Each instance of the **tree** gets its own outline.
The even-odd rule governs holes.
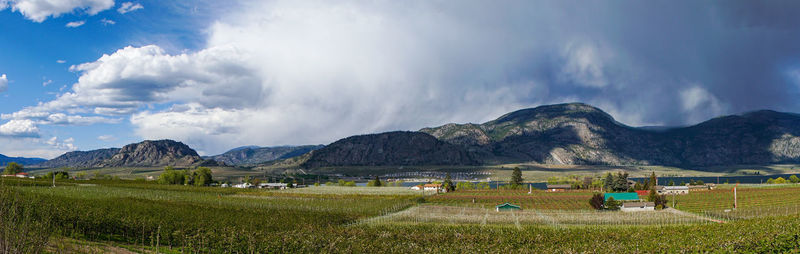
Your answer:
[[[789,181],[792,183],[800,183],[800,178],[799,178],[795,175],[793,175],[789,177]]]
[[[69,173],[65,171],[50,171],[52,172],[48,172],[45,176],[45,179],[51,179],[55,178],[56,181],[57,180],[62,180],[69,179]],[[54,176],[55,173],[55,177]]]
[[[165,171],[159,176],[158,181],[161,184],[185,184],[187,179],[187,175],[185,171],[181,170],[176,170],[170,166],[165,167]]]
[[[206,186],[212,183],[213,183],[213,181],[212,172],[210,168],[204,167],[198,167],[194,172],[194,185],[199,186]]]
[[[604,199],[603,194],[599,193],[595,193],[592,197],[589,202],[592,207],[597,210],[602,210],[604,205]]]
[[[672,180],[670,180],[669,185],[670,186],[675,186],[675,182]]]
[[[615,198],[611,197],[605,202],[605,205],[606,209],[611,210],[619,210],[620,204],[621,206],[620,202],[613,199]]]
[[[769,184],[773,184],[775,183],[775,179],[771,178],[769,178],[766,183]]]
[[[781,177],[777,177],[779,178],[775,179],[774,183],[779,184],[785,184],[787,182],[786,179],[785,179]]]
[[[603,188],[608,192],[613,192],[615,180],[614,177],[611,173],[607,173],[603,184]]]
[[[627,178],[628,178],[628,172],[624,172],[620,171],[622,172],[618,172],[616,177],[615,178],[613,190],[617,192],[623,192],[629,190],[628,182]]]
[[[512,187],[513,188],[517,188],[522,186],[523,182],[522,174],[520,169],[518,168],[520,167],[515,167],[513,170],[510,183]]]
[[[11,162],[7,164],[5,169],[3,173],[5,175],[15,175],[18,173],[22,172],[23,168],[23,166],[15,162]]]
[[[375,182],[374,185],[376,187],[381,187],[382,185],[382,184],[378,176],[376,174],[374,181]]]
[[[455,191],[456,187],[453,183],[451,179],[450,172],[446,173],[446,177],[443,183],[443,187],[446,192]]]
[[[645,189],[650,189],[655,186],[658,185],[656,176],[654,172],[652,172],[649,181],[647,182],[647,186],[645,186]]]

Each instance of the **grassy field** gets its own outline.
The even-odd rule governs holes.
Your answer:
[[[535,190],[529,194],[527,190],[498,190],[474,190],[453,192],[435,196],[427,199],[429,203],[443,205],[472,207],[491,208],[495,205],[507,202],[520,206],[524,209],[551,210],[588,210],[592,209],[588,201],[591,197],[593,193],[591,191],[569,192],[547,192],[539,190]]]
[[[690,195],[681,195],[675,196],[675,208],[696,213],[706,214],[728,218],[753,218],[767,216],[778,215],[797,214],[800,210],[800,184],[786,184],[784,185],[747,185],[739,186],[737,190],[738,208],[733,210],[734,200],[733,185],[722,185],[714,190],[690,192]],[[670,205],[672,205],[671,200],[674,197],[670,197]],[[725,210],[731,210],[725,213]]]
[[[92,181],[61,181],[53,189],[48,181],[8,178],[0,182],[0,252],[131,252],[196,253],[273,253],[277,252],[350,253],[374,252],[407,253],[451,251],[468,252],[599,252],[623,253],[636,252],[797,252],[800,233],[800,217],[795,213],[764,213],[756,217],[730,217],[717,224],[689,204],[716,202],[727,190],[709,192],[718,198],[696,195],[679,197],[678,202],[685,211],[671,210],[648,213],[599,212],[588,210],[589,192],[557,193],[489,190],[451,193],[422,197],[421,193],[393,187],[316,187],[278,191],[243,189],[161,185],[143,181],[98,180]],[[760,197],[771,202],[744,203],[743,207],[770,207],[800,193],[796,186],[759,187],[741,187],[745,197]],[[512,213],[492,211],[493,205],[505,201],[520,202],[525,210]]]

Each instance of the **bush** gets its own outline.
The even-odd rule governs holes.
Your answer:
[[[592,197],[589,202],[591,206],[592,207],[597,210],[602,210],[604,206],[604,198],[602,193],[595,193]]]
[[[800,183],[800,178],[799,178],[795,175],[793,175],[789,177],[789,181],[792,183]]]
[[[165,172],[160,175],[158,179],[158,183],[163,184],[184,184],[187,180],[187,172],[182,170],[176,170],[169,166],[165,168]]]
[[[64,180],[69,179],[69,173],[65,171],[54,171],[56,172],[51,171],[46,174],[44,178],[47,179],[53,179],[55,173],[55,179],[58,180]]]
[[[613,196],[612,198],[611,196],[605,203],[605,208],[609,210],[619,210],[622,202],[614,200]]]

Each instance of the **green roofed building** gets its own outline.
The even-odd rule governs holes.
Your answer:
[[[608,199],[612,197],[616,201],[639,201],[640,199],[637,193],[633,192],[629,192],[631,193],[605,193],[604,196],[604,201],[608,201]]]
[[[504,203],[496,206],[496,210],[497,212],[511,210],[521,210],[521,207],[519,206],[508,203]]]

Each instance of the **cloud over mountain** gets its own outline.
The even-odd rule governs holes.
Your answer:
[[[775,16],[764,16],[757,12],[760,3],[735,1],[720,5],[708,2],[685,2],[680,4],[513,1],[500,5],[479,1],[438,2],[434,1],[265,1],[248,1],[233,15],[220,18],[209,29],[204,49],[172,53],[158,45],[130,46],[101,56],[95,61],[70,67],[80,76],[70,91],[53,100],[6,115],[4,119],[48,119],[54,114],[64,114],[61,118],[82,117],[101,122],[127,117],[138,135],[147,139],[177,138],[205,153],[216,153],[241,144],[279,145],[284,144],[327,143],[346,135],[394,130],[408,130],[450,122],[482,122],[518,108],[552,103],[579,101],[599,106],[624,123],[634,125],[685,125],[722,114],[765,108],[787,111],[800,111],[800,80],[796,61],[800,55],[800,33],[789,24],[800,22],[797,3],[785,2]],[[56,124],[39,120],[38,124]]]

